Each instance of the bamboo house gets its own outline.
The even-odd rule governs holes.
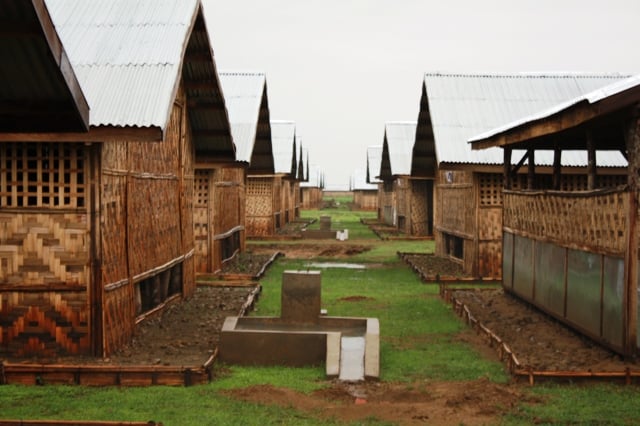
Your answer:
[[[357,168],[352,176],[351,189],[353,196],[353,202],[354,208],[361,210],[370,210],[377,211],[378,191],[378,185],[367,182],[367,175],[366,171]]]
[[[0,252],[2,268],[0,274],[0,355],[51,357],[63,354],[109,355],[130,341],[137,323],[171,303],[192,295],[195,289],[193,214],[195,156],[213,157],[234,151],[201,5],[197,0],[150,1],[146,0],[117,0],[102,2],[47,0],[47,5],[60,38],[39,42],[28,33],[29,46],[21,43],[22,55],[16,54],[24,66],[50,72],[13,74],[23,85],[41,84],[41,93],[63,94],[60,73],[67,82],[68,98],[43,100],[41,106],[71,105],[74,97],[79,114],[71,114],[54,129],[45,124],[46,111],[30,126],[18,129],[1,128],[2,151]],[[74,73],[90,109],[88,130],[81,123],[86,111],[72,77]],[[51,62],[39,69],[48,43],[60,71]],[[64,46],[72,67],[62,66],[66,58],[60,46]],[[14,92],[33,104],[27,91],[18,92]],[[53,37],[49,22],[45,37]]]
[[[377,189],[376,200],[377,220],[382,223],[382,211],[381,207],[383,204],[383,199],[382,182],[378,177],[380,174],[382,151],[382,145],[378,146],[369,146],[367,149],[367,169],[366,182],[375,185]]]
[[[382,212],[383,222],[388,225],[393,225],[401,232],[410,234],[412,227],[412,195],[410,178],[411,166],[411,154],[416,132],[416,122],[405,121],[399,122],[389,122],[385,124],[385,131],[383,141],[379,176],[375,176],[383,182],[380,186],[381,190]]]
[[[297,158],[296,124],[292,121],[278,120],[271,120],[272,143],[274,160],[274,169],[276,174],[276,178],[280,181],[281,204],[280,211],[284,214],[283,223],[286,224],[294,220],[299,217],[299,182],[297,178],[297,169],[298,165]]]
[[[301,161],[301,166],[304,171],[300,186],[300,202],[301,208],[308,209],[320,209],[322,205],[323,195],[323,179],[322,172],[316,164],[309,164],[308,152],[306,148],[302,148],[303,155],[300,157],[305,159],[305,161]]]
[[[514,123],[476,137],[472,142],[474,149],[502,149],[504,160],[504,197],[502,230],[503,258],[503,286],[505,290],[522,298],[583,333],[626,356],[636,357],[640,348],[638,300],[639,280],[638,255],[638,211],[640,152],[640,75],[612,84],[524,118]],[[587,184],[585,188],[566,188],[561,185],[563,169],[559,165],[576,150],[588,157]],[[610,161],[602,152],[624,156],[629,161],[624,181],[610,180],[602,185],[599,167]],[[527,157],[527,186],[514,186],[513,157]],[[538,158],[546,154],[554,157],[553,179],[549,181],[537,173]]]
[[[228,110],[234,142],[237,149],[236,160],[244,165],[245,173],[245,229],[246,237],[272,235],[281,224],[280,185],[275,176],[268,101],[266,79],[265,74],[260,72],[222,72],[220,76]]]
[[[474,152],[466,141],[470,137],[620,79],[621,75],[567,74],[493,74],[427,73],[424,78],[411,169],[412,178],[433,180],[434,206],[427,209],[432,221],[437,254],[462,264],[464,272],[473,276],[499,278],[502,271],[502,205],[503,155],[497,148]],[[585,189],[587,185],[587,160],[585,156],[574,153],[563,158],[561,184],[563,188]],[[603,152],[603,161],[598,176],[599,186],[624,180],[625,161],[618,155]],[[536,170],[539,180],[551,181],[553,177],[553,157],[540,155],[537,159]],[[514,187],[526,186],[527,174],[523,166],[526,161],[514,160]]]

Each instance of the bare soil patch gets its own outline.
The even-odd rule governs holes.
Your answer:
[[[453,292],[453,296],[468,306],[472,315],[507,343],[523,366],[528,366],[540,371],[590,371],[594,372],[621,371],[628,367],[634,370],[640,369],[640,365],[623,360],[621,356],[578,333],[536,308],[500,289],[493,290],[458,290]]]
[[[422,276],[428,279],[438,280],[445,277],[468,278],[463,271],[462,265],[449,259],[431,254],[425,254],[405,253],[403,256],[404,260],[411,265],[418,272],[422,274]]]
[[[228,395],[247,402],[285,407],[291,407],[327,420],[332,419],[347,422],[357,422],[372,418],[404,425],[424,424],[435,425],[479,425],[496,424],[501,415],[527,399],[516,385],[499,385],[483,379],[477,381],[441,383],[437,382],[429,382],[405,384],[378,382],[355,383],[331,382],[329,387],[307,394],[300,393],[289,389],[277,388],[270,385],[263,385],[228,391]]]
[[[293,244],[255,244],[251,246],[251,251],[256,254],[271,253],[278,251],[284,254],[286,258],[299,259],[314,259],[320,257],[328,257],[340,259],[345,258],[368,251],[373,247],[360,244],[352,244],[346,243],[336,244],[335,240],[317,240],[312,243],[297,242]]]

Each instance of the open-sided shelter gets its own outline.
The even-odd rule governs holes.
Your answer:
[[[299,182],[297,178],[297,166],[298,168],[297,156],[296,125],[294,121],[276,120],[271,120],[272,148],[273,146],[274,167],[276,178],[280,180],[281,184],[281,209],[283,216],[283,224],[289,223],[299,217]]]
[[[382,211],[383,223],[397,227],[399,231],[410,234],[412,227],[411,212],[412,208],[410,176],[411,170],[411,153],[415,139],[416,125],[415,121],[386,122],[382,149],[379,178],[382,182],[381,189]]]
[[[246,178],[245,219],[246,237],[273,235],[281,223],[280,186],[275,177],[266,78],[263,72],[221,72],[220,76],[229,114],[232,132],[237,149],[236,160],[245,167]]]
[[[498,148],[473,152],[466,140],[472,136],[620,79],[619,75],[516,73],[512,74],[428,73],[424,77],[412,164],[411,176],[415,178],[434,179],[434,205],[432,212],[437,255],[444,256],[461,263],[466,274],[485,277],[500,277],[502,264],[502,154]],[[562,187],[586,188],[586,157],[578,155],[566,155],[563,164]],[[624,173],[622,158],[617,156],[602,163],[603,168],[599,180],[619,181]],[[553,158],[538,158],[537,169],[540,179],[552,179]],[[527,172],[518,164],[514,186],[526,185]]]
[[[130,341],[137,322],[143,320],[149,312],[162,309],[166,304],[191,295],[195,291],[193,218],[194,160],[196,152],[212,156],[233,151],[225,108],[200,110],[195,104],[204,99],[222,99],[201,6],[199,0],[114,0],[106,2],[75,0],[49,0],[45,1],[72,67],[62,70],[68,79],[74,72],[90,108],[88,132],[81,132],[76,125],[55,134],[45,127],[22,128],[18,134],[0,129],[3,168],[0,180],[0,202],[2,207],[0,288],[3,296],[0,317],[0,349],[9,356],[54,356],[65,353],[107,355]],[[46,77],[39,68],[22,74],[24,79],[37,78],[41,85],[54,87],[55,72]],[[199,131],[219,131],[221,143],[213,144]],[[22,65],[36,69],[37,53],[34,49]],[[23,28],[31,38],[34,25]]]
[[[625,355],[637,356],[640,346],[638,327],[638,292],[639,288],[638,261],[638,209],[640,157],[640,76],[635,76],[570,100],[474,138],[472,147],[491,149],[502,148],[504,159],[503,256],[503,287],[598,341]],[[563,171],[560,164],[577,150],[588,157],[587,186],[583,188],[565,188],[558,184]],[[626,179],[622,182],[610,181],[604,186],[599,179],[600,165],[606,165],[609,160],[602,152],[613,152],[629,159]],[[528,158],[529,185],[521,187],[514,186],[512,156]],[[554,156],[554,179],[550,182],[539,177],[535,166],[542,154]]]

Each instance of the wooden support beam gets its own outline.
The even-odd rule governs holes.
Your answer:
[[[627,213],[626,228],[626,248],[624,260],[624,282],[625,290],[623,294],[623,340],[624,352],[628,357],[635,358],[637,354],[637,325],[638,317],[637,313],[638,303],[638,253],[637,216],[640,164],[640,110],[637,106],[634,116],[627,129],[626,138],[627,151],[629,160],[628,169],[629,204]]]
[[[562,150],[557,147],[554,150],[553,173],[553,190],[561,190],[561,164]]]
[[[535,186],[535,151],[533,148],[529,148],[527,153],[528,161],[527,184],[527,189],[532,190]]]
[[[505,147],[503,152],[504,156],[503,163],[503,185],[505,189],[511,189],[512,185],[511,172],[511,162],[512,150],[511,148]]]
[[[589,191],[595,189],[596,181],[596,154],[595,143],[593,135],[591,131],[587,129],[586,134],[586,139],[588,159],[587,166],[587,171],[588,175],[587,182],[587,187]]]

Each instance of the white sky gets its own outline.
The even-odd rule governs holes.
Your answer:
[[[298,136],[309,150],[310,161],[324,172],[326,189],[348,189],[350,177],[356,169],[366,169],[366,146],[383,144],[384,122],[417,120],[423,74],[428,71],[484,71],[488,72],[565,71],[640,73],[640,1],[633,0],[202,0],[218,70],[257,70],[266,72],[271,119],[296,120]]]

